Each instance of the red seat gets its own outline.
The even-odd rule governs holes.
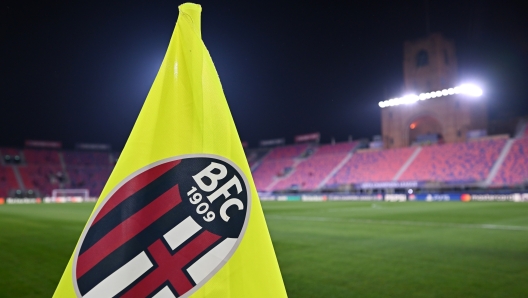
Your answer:
[[[514,186],[528,182],[528,136],[515,141],[497,174],[492,182],[492,186]]]
[[[268,155],[264,157],[261,163],[254,172],[253,176],[257,190],[262,191],[266,191],[268,187],[274,180],[278,176],[284,173],[286,168],[293,166],[295,158],[302,154],[308,148],[308,144],[302,144],[300,145],[293,145],[274,148]]]
[[[327,185],[350,184],[354,184],[366,182],[384,182],[391,181],[398,171],[409,158],[416,148],[410,148],[405,148],[374,151],[364,151],[356,152],[348,162],[337,172],[335,176],[328,181]]]
[[[333,145],[323,145],[317,148],[315,153],[297,165],[293,173],[276,184],[273,190],[279,190],[288,189],[294,186],[301,190],[315,190],[319,185],[346,156],[357,144],[357,142],[348,142],[346,143],[340,143]]]
[[[458,143],[454,143],[438,145],[433,145],[424,147],[417,157],[399,179],[401,181],[431,181],[454,182],[472,182],[485,180],[506,142],[506,139],[487,139]]]

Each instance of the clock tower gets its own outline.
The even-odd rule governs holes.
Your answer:
[[[388,148],[403,147],[419,143],[451,142],[466,141],[468,131],[479,130],[485,130],[487,126],[487,111],[483,98],[473,98],[454,92],[455,88],[461,84],[458,80],[457,62],[454,42],[437,33],[425,38],[413,41],[405,41],[404,46],[403,68],[404,78],[404,94],[398,96],[410,95],[410,98],[417,98],[412,103],[387,106],[382,106],[382,131],[384,146]]]

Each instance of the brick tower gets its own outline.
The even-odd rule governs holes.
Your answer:
[[[429,138],[434,141],[435,137],[446,142],[466,141],[468,131],[487,129],[487,112],[485,102],[480,98],[473,98],[463,94],[453,94],[453,88],[459,85],[457,74],[457,63],[454,43],[440,34],[431,34],[427,38],[404,42],[404,54],[403,65],[405,93],[399,96],[411,94],[416,98],[425,94],[439,94],[425,100],[418,100],[414,103],[390,106],[382,108],[382,135],[385,148],[395,148],[408,146]]]

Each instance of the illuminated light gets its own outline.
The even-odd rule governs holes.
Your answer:
[[[461,92],[463,94],[475,97],[478,97],[482,95],[483,93],[483,92],[478,86],[470,84],[464,84],[460,86]]]
[[[400,101],[404,104],[411,104],[417,102],[419,99],[418,95],[410,94],[405,96],[401,98],[400,97]]]
[[[416,123],[411,123],[410,125],[410,129],[415,129],[416,127]]]
[[[474,97],[482,96],[483,92],[478,86],[471,84],[462,84],[462,85],[455,87],[427,93],[422,93],[418,95],[413,94],[409,94],[402,97],[397,98],[393,98],[383,101],[379,102],[379,106],[383,108],[387,107],[400,105],[407,104],[413,104],[417,102],[417,101],[457,94],[462,94]]]

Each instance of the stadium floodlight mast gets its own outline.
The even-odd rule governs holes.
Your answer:
[[[383,108],[400,105],[417,103],[416,102],[439,97],[452,95],[457,94],[461,94],[470,96],[475,97],[480,97],[483,93],[482,89],[475,85],[471,84],[462,84],[462,85],[455,87],[427,93],[422,93],[418,95],[412,94],[406,95],[398,98],[394,98],[387,100],[379,102],[379,107]]]

